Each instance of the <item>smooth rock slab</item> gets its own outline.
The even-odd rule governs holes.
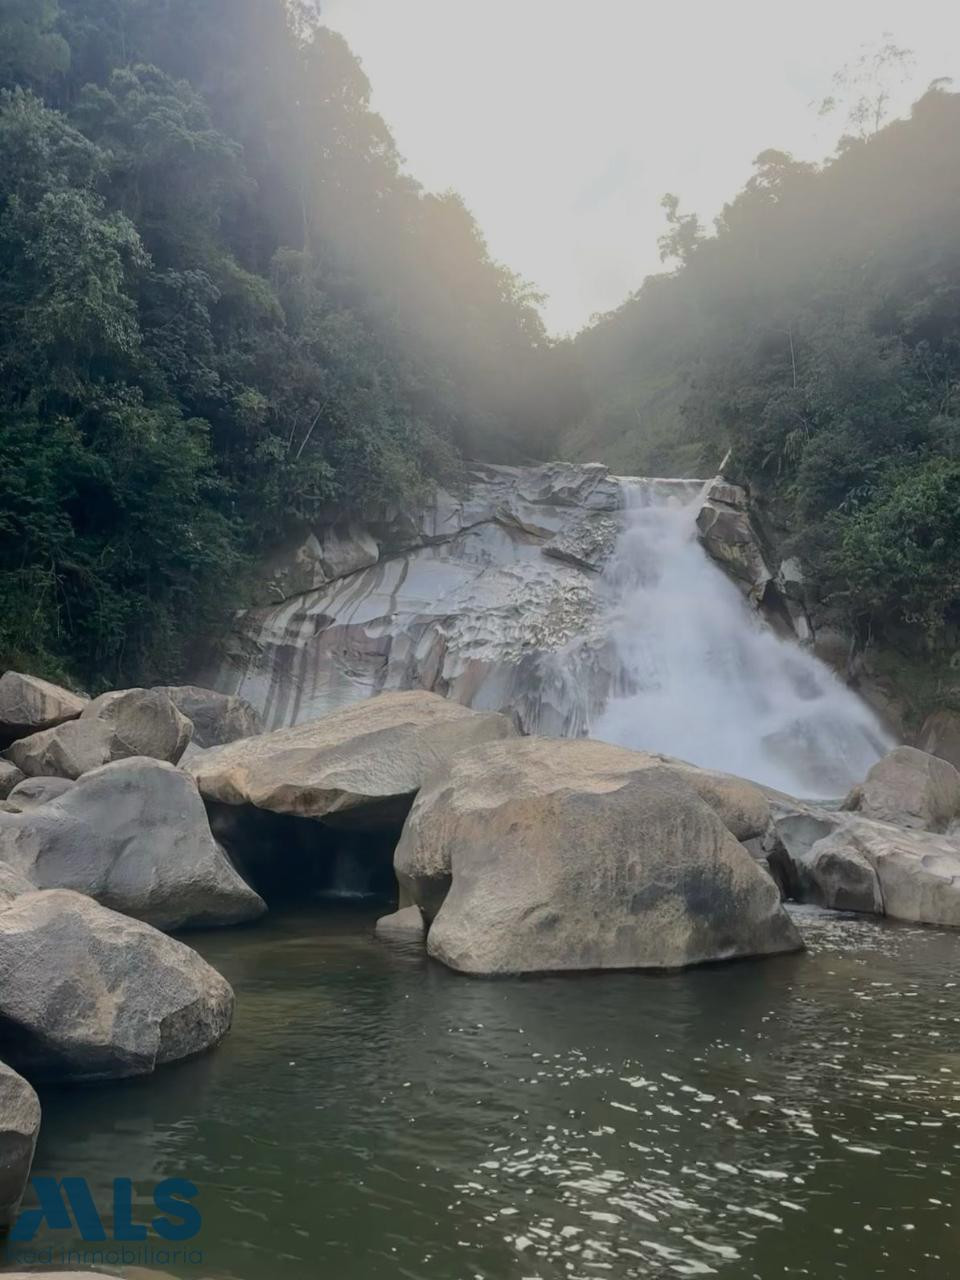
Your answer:
[[[201,1053],[219,1042],[231,1027],[234,999],[230,985],[191,949],[143,923],[105,909],[87,897],[64,889],[25,894],[0,913],[0,1040],[9,1063],[33,1079],[80,1081],[145,1075],[164,1065]]]
[[[66,794],[22,815],[0,815],[0,857],[41,889],[72,889],[96,899],[100,904],[163,929],[232,925],[255,919],[265,912],[265,904],[239,875],[212,836],[204,805],[190,777],[171,765],[151,759],[140,758],[111,764],[84,776]]]
[[[460,751],[472,751],[484,743],[512,737],[517,733],[507,716],[475,712],[433,694],[417,691],[384,694],[313,721],[213,749],[195,758],[188,766],[205,799],[232,805],[248,804],[272,812],[346,822],[361,830],[401,824],[412,798],[429,775]]]
[[[79,717],[87,704],[87,699],[59,686],[32,676],[8,670],[0,679],[0,740],[8,742]]]
[[[0,1060],[0,1240],[15,1220],[21,1199],[28,1180],[41,1121],[41,1109],[37,1095],[29,1083]]]
[[[395,865],[402,890],[432,918],[427,951],[458,971],[480,974],[639,968],[669,969],[707,962],[800,949],[803,943],[781,905],[778,888],[677,771],[651,765],[643,755],[592,741],[526,739],[490,745],[457,758],[427,783],[415,803],[397,851]]]

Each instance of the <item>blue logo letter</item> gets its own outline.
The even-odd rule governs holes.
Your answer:
[[[46,1218],[50,1230],[71,1230],[70,1212],[63,1200],[61,1191],[65,1193],[71,1207],[82,1238],[88,1242],[106,1241],[107,1237],[85,1179],[76,1177],[65,1178],[59,1183],[53,1177],[37,1177],[30,1180],[40,1202],[40,1208],[23,1211],[11,1230],[9,1238],[12,1242],[20,1243],[32,1241]]]
[[[155,1217],[152,1222],[153,1230],[165,1240],[181,1242],[196,1237],[201,1227],[202,1219],[198,1208],[184,1202],[196,1197],[199,1193],[197,1187],[187,1179],[171,1178],[158,1184],[154,1191],[154,1201],[157,1208],[167,1214],[172,1214],[176,1221],[171,1221],[169,1217]]]

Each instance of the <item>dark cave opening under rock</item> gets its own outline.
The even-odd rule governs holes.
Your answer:
[[[382,903],[385,911],[396,908],[399,890],[392,862],[404,820],[393,812],[369,824],[334,825],[322,819],[273,813],[250,806],[207,803],[212,832],[242,876],[271,907],[312,899],[340,900],[345,904],[364,902]]]

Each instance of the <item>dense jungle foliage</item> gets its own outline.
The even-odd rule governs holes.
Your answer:
[[[587,413],[567,434],[565,448],[573,456],[602,456],[625,471],[710,476],[730,449],[729,476],[750,483],[779,527],[782,551],[800,556],[817,591],[816,608],[856,632],[862,643],[879,637],[919,653],[955,650],[960,609],[960,96],[937,85],[914,105],[911,118],[856,131],[823,166],[801,163],[778,151],[763,152],[745,189],[725,207],[711,234],[671,196],[664,201],[669,225],[661,249],[676,270],[651,279],[617,311],[601,318],[576,341],[590,397]]]
[[[463,452],[498,458],[548,451],[545,435],[557,418],[554,356],[529,287],[491,260],[476,224],[456,195],[428,195],[404,172],[390,132],[369,106],[369,85],[342,38],[321,26],[312,5],[277,0],[0,0],[0,667],[21,664],[99,685],[177,675],[190,638],[241,600],[244,564],[291,522],[328,506],[415,502],[438,477],[453,483]]]

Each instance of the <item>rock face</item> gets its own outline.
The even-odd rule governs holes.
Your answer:
[[[922,751],[947,761],[956,768],[960,768],[960,713],[946,708],[930,714],[923,725],[915,745]]]
[[[188,775],[170,765],[143,757],[108,765],[86,775],[63,795],[21,815],[0,815],[0,858],[41,889],[69,888],[88,895],[105,906],[167,930],[195,927],[231,925],[255,919],[265,911],[265,904],[243,880],[213,839],[202,801]]]
[[[102,722],[112,727],[114,737],[111,759],[115,760],[137,756],[145,756],[177,764],[193,737],[192,722],[180,712],[168,694],[160,689],[131,689],[104,694],[92,701],[82,714],[81,721],[92,720]]]
[[[41,1110],[38,1098],[32,1087],[17,1073],[0,1061],[0,1240],[6,1233],[16,1217],[22,1195],[28,1180],[41,1120]]]
[[[271,607],[248,612],[226,662],[203,674],[202,682],[249,699],[270,729],[300,723],[382,691],[426,689],[481,710],[512,710],[528,732],[579,732],[569,690],[553,667],[565,643],[588,630],[597,609],[597,572],[614,540],[623,503],[621,485],[601,466],[557,463],[533,468],[474,466],[463,494],[438,493],[429,508],[415,515],[386,513],[370,522],[365,537],[355,526],[331,542],[333,530],[319,530],[300,543],[291,572],[275,571]],[[610,677],[600,660],[585,666],[583,698],[603,702]]]
[[[11,792],[24,780],[25,776],[13,763],[5,760],[0,760],[0,801],[8,799]]]
[[[711,961],[794,950],[802,945],[774,884],[679,773],[645,757],[597,742],[528,739],[492,744],[456,758],[423,787],[406,825],[394,862],[402,889],[431,922],[428,952],[458,971],[480,974],[635,968],[668,969]]]
[[[388,693],[299,726],[254,737],[200,754],[189,766],[205,799],[229,805],[248,804],[271,812],[343,822],[359,829],[398,825],[425,778],[458,751],[472,751],[482,744],[512,736],[517,732],[505,716],[475,712],[430,693]]]
[[[13,789],[7,799],[7,809],[12,812],[24,813],[39,807],[63,795],[76,785],[74,781],[60,777],[37,777],[24,780]]]
[[[799,564],[794,559],[780,563],[753,508],[748,490],[742,486],[730,483],[721,474],[707,489],[697,520],[700,541],[705,550],[726,572],[756,609],[760,610],[775,628],[805,641],[813,637],[803,602],[804,588]]]
[[[0,913],[0,1040],[10,1063],[35,1079],[78,1081],[144,1075],[163,1065],[200,1053],[216,1044],[229,1031],[234,995],[225,980],[192,950],[143,923],[107,910],[83,895],[61,890],[26,893]]]
[[[36,886],[23,875],[23,874],[4,861],[0,861],[0,911],[6,908],[18,897],[25,893],[35,892]]]
[[[192,746],[204,749],[224,744],[263,733],[263,724],[258,714],[246,700],[194,686],[162,686],[155,691],[167,695],[180,713],[193,723]]]
[[[0,744],[7,745],[14,740],[79,717],[87,704],[87,700],[67,690],[36,677],[8,670],[0,679]]]
[[[960,812],[960,773],[948,762],[911,747],[898,747],[873,766],[863,783],[848,798],[845,807],[860,812],[864,817],[904,827],[943,832]]]

